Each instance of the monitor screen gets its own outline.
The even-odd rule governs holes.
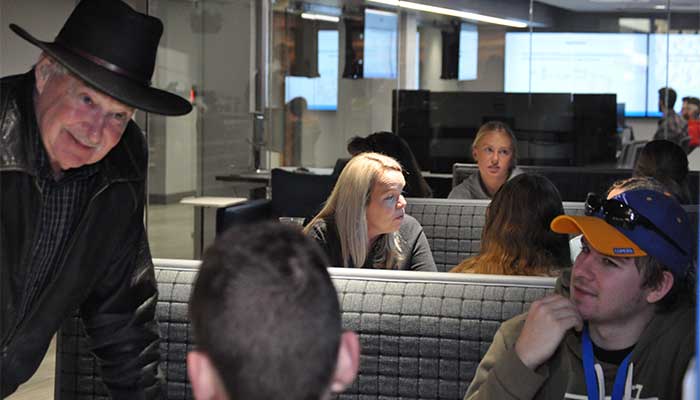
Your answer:
[[[318,69],[320,76],[316,78],[297,77],[289,76],[285,77],[285,103],[296,97],[304,97],[307,101],[309,110],[337,110],[338,84],[339,36],[337,30],[319,30],[318,35]]]
[[[365,9],[364,34],[364,58],[363,62],[364,70],[364,78],[373,78],[396,79],[397,75],[397,67],[398,17],[396,13],[370,9]]]
[[[458,72],[458,80],[473,80],[477,79],[478,47],[478,33],[476,25],[465,23],[461,23],[460,32]]]
[[[674,107],[676,111],[680,112],[683,97],[700,95],[700,34],[650,34],[649,39],[649,79],[647,103],[648,116],[661,116],[658,107],[658,89],[667,86],[673,88],[677,94],[677,99]],[[668,50],[668,68],[667,70],[667,48]]]
[[[508,32],[506,36],[505,59],[505,92],[562,93],[617,93],[617,102],[625,103],[626,116],[646,116],[647,35],[631,33],[557,33],[541,32],[533,33],[531,38],[529,32]]]

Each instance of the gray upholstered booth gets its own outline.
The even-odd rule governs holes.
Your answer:
[[[430,273],[406,271],[385,271],[331,268],[330,271],[341,301],[344,327],[359,332],[362,348],[361,364],[358,379],[339,399],[461,399],[478,365],[501,322],[527,309],[531,302],[552,290],[554,282],[551,278]],[[158,259],[156,263],[156,273],[159,284],[160,296],[157,309],[161,332],[162,369],[167,383],[167,399],[192,399],[186,372],[185,355],[194,345],[187,316],[187,302],[199,262]],[[106,399],[104,387],[100,381],[97,364],[88,351],[88,346],[79,318],[75,317],[65,323],[58,336],[55,399]]]

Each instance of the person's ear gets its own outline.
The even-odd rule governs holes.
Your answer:
[[[354,381],[359,368],[360,348],[359,339],[356,333],[351,331],[346,331],[341,335],[339,348],[335,371],[331,383],[331,391],[337,393],[341,392]]]
[[[477,155],[477,150],[476,148],[472,148],[472,156],[474,161],[477,162],[478,162]]]
[[[221,382],[217,371],[209,358],[206,354],[199,351],[192,351],[187,354],[187,371],[195,400],[203,400],[228,399],[225,390]]]
[[[657,302],[664,298],[672,288],[674,283],[674,277],[672,273],[668,271],[662,271],[663,277],[661,281],[655,288],[650,288],[647,294],[646,298],[647,302],[652,304]]]
[[[35,66],[34,70],[35,78],[35,84],[37,93],[41,94],[51,75],[51,68],[54,61],[49,57],[43,54],[42,54],[39,59]]]

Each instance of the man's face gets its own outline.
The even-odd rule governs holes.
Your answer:
[[[634,258],[607,256],[598,252],[587,244],[586,240],[582,236],[582,251],[575,261],[571,276],[571,291],[570,296],[584,320],[600,323],[615,321],[622,322],[631,319],[653,305],[646,301],[648,289],[642,289],[642,277],[634,262]]]
[[[690,120],[696,120],[700,118],[700,109],[694,104],[684,101],[682,106],[681,113],[682,117],[687,121]]]
[[[70,74],[47,73],[49,59],[44,58],[36,65],[36,88],[35,107],[37,120],[44,146],[48,154],[52,168],[57,173],[64,170],[98,162],[118,143],[135,110],[94,89]]]

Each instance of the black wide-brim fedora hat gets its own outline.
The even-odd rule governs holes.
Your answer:
[[[10,23],[10,28],[22,38],[37,46],[73,73],[90,85],[119,101],[144,111],[165,115],[183,115],[189,113],[192,108],[191,104],[182,97],[166,91],[151,87],[151,78],[154,70],[158,45],[164,27],[159,19],[138,12],[120,0],[83,0],[76,7],[53,42],[40,41],[19,26]]]

